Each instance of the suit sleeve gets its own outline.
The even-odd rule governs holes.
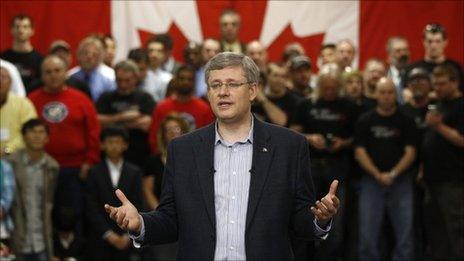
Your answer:
[[[297,168],[295,182],[294,187],[295,187],[294,210],[291,227],[297,237],[308,239],[312,239],[315,235],[314,216],[310,210],[310,206],[315,204],[315,192],[310,169],[309,164],[310,160],[309,155],[309,146],[302,136],[298,147]]]
[[[144,221],[145,227],[145,236],[143,244],[161,244],[173,242],[177,241],[178,227],[175,193],[174,189],[175,161],[175,141],[172,141],[168,147],[168,154],[167,161],[163,176],[162,192],[159,207],[154,211],[147,213],[142,213],[141,215]]]
[[[106,173],[99,173],[94,167],[89,171],[89,175],[86,183],[85,184],[85,197],[86,209],[85,214],[90,225],[92,230],[101,238],[107,230],[111,230],[111,226],[108,224],[106,216],[103,207],[99,198],[98,192],[102,189],[98,187],[96,175],[102,175]]]

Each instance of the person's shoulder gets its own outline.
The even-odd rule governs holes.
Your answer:
[[[133,163],[129,161],[125,160],[124,159],[123,167],[127,172],[132,173],[139,173],[141,172],[141,168]]]
[[[270,123],[262,121],[256,119],[255,122],[255,128],[260,129],[260,128],[266,132],[272,137],[270,138],[281,140],[286,142],[288,141],[295,140],[299,140],[303,139],[304,141],[304,136],[288,128]]]
[[[447,64],[453,66],[453,67],[461,69],[462,67],[460,63],[458,61],[451,59],[449,59],[449,58],[445,60],[444,63],[445,64]]]
[[[66,90],[65,90],[67,95],[72,96],[80,100],[85,100],[92,103],[92,102],[89,97],[82,92],[76,89],[69,86],[68,85]]]
[[[81,71],[81,67],[80,66],[76,66],[74,67],[69,70],[68,69],[67,75],[71,77],[72,77],[76,74]]]
[[[45,92],[44,91],[42,86],[41,88],[39,88],[33,91],[27,96],[30,100],[34,100],[44,95]]]
[[[171,98],[171,97],[167,97],[164,99],[160,100],[157,104],[156,109],[158,110],[167,109],[165,108],[170,108],[174,103],[174,99]]]
[[[47,153],[44,154],[44,155],[46,163],[48,167],[49,168],[54,170],[57,171],[59,170],[59,164],[52,156]]]
[[[216,123],[212,123],[205,126],[194,130],[190,132],[175,138],[171,142],[173,146],[186,145],[190,145],[194,141],[201,140],[209,137],[213,137],[214,140],[215,133],[214,124]]]
[[[200,98],[196,97],[192,98],[192,103],[196,105],[197,106],[204,108],[208,108],[209,110],[209,104],[207,102]]]
[[[7,60],[10,58],[14,51],[10,48],[8,49],[7,49],[1,52],[0,55],[1,58]]]
[[[170,73],[160,69],[157,69],[157,70],[153,72],[156,77],[163,81],[170,81],[173,77],[174,76]]]
[[[103,63],[98,66],[98,71],[101,75],[110,80],[114,81],[115,79],[115,73],[114,69],[108,66]]]

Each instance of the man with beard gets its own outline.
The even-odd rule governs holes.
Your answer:
[[[201,99],[194,96],[195,69],[186,65],[182,65],[178,70],[173,80],[175,94],[159,102],[152,114],[152,121],[149,132],[149,139],[153,153],[157,151],[157,133],[161,122],[166,116],[173,112],[177,112],[185,117],[192,130],[205,126],[213,121],[214,119],[212,112],[208,104]]]
[[[462,94],[459,90],[459,80],[457,71],[450,65],[439,65],[432,72],[432,83],[439,101],[435,108],[431,107],[424,118],[428,127],[425,133],[422,150],[424,169],[424,179],[427,192],[429,196],[426,202],[426,217],[429,221],[427,226],[430,256],[434,260],[464,260],[464,206],[462,198],[464,197],[463,175],[464,171],[464,99]]]
[[[142,168],[145,161],[145,157],[151,152],[148,143],[147,145],[148,132],[151,122],[151,113],[155,105],[153,98],[143,90],[137,89],[137,85],[139,70],[136,64],[129,60],[118,62],[115,67],[117,88],[116,90],[102,94],[97,102],[96,106],[98,113],[98,118],[103,128],[113,125],[123,126],[127,131],[129,135],[129,146],[124,155],[127,160]]]
[[[402,96],[404,84],[402,81],[402,78],[405,72],[406,66],[409,61],[410,53],[408,41],[404,38],[397,36],[395,36],[388,39],[386,47],[386,50],[388,54],[388,59],[389,67],[387,72],[387,76],[392,79],[396,87],[397,93],[397,100],[401,105],[403,102],[403,98]]]

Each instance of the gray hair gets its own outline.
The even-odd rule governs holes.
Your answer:
[[[315,91],[311,97],[314,102],[318,100],[320,98],[321,90],[323,87],[324,82],[329,79],[335,80],[337,83],[337,91],[338,97],[343,97],[344,93],[343,94],[342,81],[341,72],[338,67],[339,66],[327,66],[324,70],[319,73],[317,80],[316,87]]]
[[[122,60],[115,65],[114,70],[116,72],[119,70],[121,70],[125,72],[131,72],[138,76],[140,72],[138,66],[131,60]]]
[[[398,36],[392,36],[394,37],[390,37],[387,41],[386,48],[386,50],[389,54],[392,50],[393,43],[398,42],[406,42],[404,43],[408,44],[408,42],[404,37]]]
[[[241,67],[243,71],[248,83],[259,83],[259,69],[252,59],[244,54],[231,52],[222,52],[211,58],[205,66],[205,79],[207,86],[209,81],[211,71],[217,70],[221,70],[228,67]]]
[[[78,56],[84,51],[87,46],[93,45],[97,48],[99,55],[99,62],[101,63],[103,60],[105,52],[104,47],[101,41],[97,38],[93,36],[89,36],[80,41],[77,51]]]

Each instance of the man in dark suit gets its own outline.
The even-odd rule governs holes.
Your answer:
[[[251,103],[258,93],[259,70],[251,58],[238,53],[224,52],[211,59],[206,66],[205,77],[208,87],[208,100],[217,119],[216,123],[173,140],[169,145],[160,206],[153,212],[140,214],[119,189],[116,194],[123,204],[119,207],[104,205],[110,216],[121,228],[130,232],[136,244],[160,244],[178,240],[178,260],[285,260],[292,258],[289,236],[290,232],[301,238],[311,239],[315,236],[324,239],[328,233],[332,216],[337,212],[339,201],[335,195],[338,182],[334,181],[328,194],[314,205],[315,197],[309,166],[308,146],[303,136],[283,128],[261,122],[251,115]]]
[[[142,178],[141,171],[138,167],[124,160],[123,155],[128,146],[128,141],[129,137],[127,133],[123,128],[113,127],[108,127],[102,131],[101,138],[101,144],[102,148],[105,153],[105,159],[100,163],[91,168],[86,185],[86,213],[89,226],[88,248],[87,258],[90,260],[128,260],[134,250],[128,234],[111,221],[102,208],[103,204],[110,202],[115,205],[118,201],[114,194],[114,189],[119,188],[127,193],[129,198],[139,210],[143,207],[141,181]]]

